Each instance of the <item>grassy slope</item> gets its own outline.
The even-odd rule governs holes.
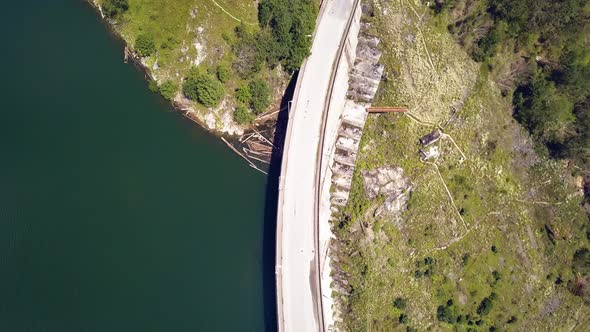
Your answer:
[[[148,33],[154,37],[159,55],[152,55],[145,61],[154,76],[160,83],[169,79],[176,81],[180,87],[181,81],[191,66],[195,65],[195,59],[203,60],[199,64],[215,68],[221,61],[231,65],[232,55],[229,42],[234,38],[234,28],[241,24],[229,14],[243,21],[246,26],[257,29],[257,8],[255,2],[238,0],[178,0],[171,1],[165,0],[129,0],[129,9],[123,16],[116,28],[128,44],[132,46],[137,36],[142,33]],[[235,74],[226,85],[225,92],[232,96],[236,87],[243,83]],[[191,104],[202,117],[207,111],[203,106],[197,103]],[[267,78],[276,75],[271,73],[266,69],[257,75]],[[202,47],[201,51],[196,50],[196,42]],[[158,69],[154,69],[153,63],[157,60]],[[224,8],[228,13],[222,10],[215,2]],[[229,109],[233,101],[230,97]]]
[[[204,64],[213,64],[222,58],[224,54],[229,53],[229,45],[223,38],[224,34],[231,36],[235,27],[241,24],[225,13],[211,0],[202,1],[188,0],[177,0],[173,1],[159,0],[129,0],[130,10],[125,13],[121,32],[126,40],[132,45],[136,36],[143,32],[151,34],[154,38],[159,51],[158,63],[162,68],[159,76],[173,78],[177,73],[182,75],[199,56],[198,52],[194,45],[197,42],[203,45],[203,51],[206,56]],[[232,10],[233,15],[247,22],[256,22],[256,15],[257,11],[254,3],[248,3],[238,0],[221,0],[216,2],[224,7]],[[168,48],[161,48],[163,43],[168,44]],[[200,27],[203,32],[198,32]],[[188,50],[183,52],[183,48]],[[188,62],[186,56],[190,58]],[[178,60],[184,58],[182,62]]]
[[[419,137],[429,132],[433,126],[419,124],[408,117],[395,115],[371,116],[366,125],[351,199],[345,211],[353,220],[336,233],[350,252],[358,253],[342,259],[344,269],[350,273],[350,283],[354,290],[347,300],[351,312],[345,315],[348,330],[405,330],[406,326],[398,323],[400,313],[409,315],[408,325],[423,330],[466,330],[470,327],[487,331],[491,325],[502,330],[552,330],[557,327],[572,328],[590,315],[589,307],[567,290],[567,282],[574,279],[570,268],[573,251],[588,243],[582,228],[587,219],[580,207],[581,197],[572,186],[565,165],[537,157],[529,138],[512,119],[510,98],[502,97],[499,90],[454,41],[442,24],[433,21],[426,8],[417,2],[403,1],[379,2],[373,22],[374,31],[381,38],[388,78],[382,85],[375,105],[406,105],[415,117],[425,122],[441,124],[467,157],[461,163],[461,154],[448,138],[440,142],[443,153],[436,163],[458,209],[463,209],[464,226],[460,216],[448,197],[435,167],[420,162],[417,154]],[[379,202],[369,202],[363,194],[360,170],[374,168],[383,165],[400,165],[411,180],[414,187],[403,226],[399,229],[385,219],[379,220],[372,217],[372,210]],[[473,323],[481,319],[483,325],[451,324],[439,322],[436,317],[437,307],[453,299],[458,315],[470,314]],[[476,314],[479,303],[492,292],[496,294],[492,311],[483,317]],[[425,271],[429,266],[419,263],[426,257],[433,257],[432,276],[415,278],[415,270]],[[369,241],[357,225],[360,221],[377,232],[376,239]],[[409,300],[406,310],[397,309],[391,304],[397,296]],[[453,107],[459,110],[455,120],[447,126]],[[513,315],[519,319],[514,323],[506,323]],[[493,272],[499,273],[499,280],[495,280]],[[559,276],[563,283],[555,283]]]

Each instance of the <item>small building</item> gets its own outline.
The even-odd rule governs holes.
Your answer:
[[[440,156],[440,152],[438,146],[432,146],[427,149],[420,149],[419,151],[420,159],[421,161],[425,161],[431,159],[435,159],[439,157]]]
[[[426,147],[436,142],[441,138],[442,134],[442,132],[438,129],[436,129],[429,133],[430,134],[425,135],[419,139],[420,144],[421,144]]]

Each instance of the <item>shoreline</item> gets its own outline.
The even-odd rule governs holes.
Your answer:
[[[101,22],[107,27],[112,37],[117,38],[115,39],[123,45],[123,53],[125,57],[125,61],[129,60],[130,65],[131,64],[142,73],[143,73],[146,80],[154,80],[154,77],[150,70],[132,50],[132,48],[117,30],[113,24],[105,17],[99,4],[94,0],[85,0],[98,14]],[[214,133],[218,136],[223,136],[221,131],[214,129],[208,128],[205,122],[204,122],[195,116],[190,116],[184,113],[183,116],[199,125],[209,132]],[[177,112],[190,112],[190,110],[182,108],[176,101],[168,101],[168,104],[172,106]]]
[[[208,124],[205,118],[210,114],[213,116],[214,111],[210,110],[204,116],[199,116],[195,110],[182,104],[176,97],[173,101],[166,100],[166,103],[182,116],[183,118],[196,124],[210,134],[216,137],[222,141],[235,153],[247,162],[250,167],[268,176],[269,164],[251,156],[246,156],[239,150],[244,148],[241,139],[245,136],[257,131],[256,128],[275,127],[277,118],[272,116],[280,111],[280,105],[278,106],[279,111],[273,110],[277,107],[271,107],[267,111],[260,115],[260,118],[269,118],[259,123],[255,121],[250,126],[243,127],[232,124],[239,130],[224,130]],[[121,44],[125,63],[129,63],[142,73],[147,84],[150,80],[154,80],[154,76],[150,69],[134,51],[132,47],[123,37],[114,24],[105,17],[99,4],[94,0],[85,0],[95,11],[102,24],[107,28],[109,33],[117,42]]]

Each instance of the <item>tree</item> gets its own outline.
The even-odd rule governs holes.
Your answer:
[[[233,114],[233,118],[237,123],[242,125],[251,123],[255,119],[255,115],[246,107],[242,105],[238,105],[235,110]]]
[[[138,35],[135,42],[135,48],[140,56],[142,57],[146,57],[151,55],[152,54],[156,51],[156,47],[155,42],[153,38],[150,34],[146,34],[144,33],[139,35]]]
[[[178,84],[175,82],[171,80],[166,80],[168,81],[163,82],[159,88],[160,94],[166,99],[170,101],[174,99],[178,90]]]
[[[102,1],[102,5],[101,7],[104,14],[105,15],[110,18],[115,18],[129,9],[128,1],[126,0],[104,0]]]
[[[197,101],[203,105],[210,108],[217,106],[223,97],[224,93],[223,85],[218,81],[216,77],[197,67],[192,67],[189,72],[183,84],[183,92],[189,99]]]
[[[263,112],[267,109],[270,104],[270,89],[268,85],[264,80],[257,79],[250,82],[249,87],[251,94],[251,98],[250,105],[255,114],[259,114]]]

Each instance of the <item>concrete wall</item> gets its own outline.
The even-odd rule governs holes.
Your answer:
[[[332,172],[329,167],[332,163],[335,146],[336,133],[340,125],[342,115],[346,101],[346,97],[349,86],[349,74],[353,67],[356,59],[356,51],[360,26],[361,10],[359,1],[359,5],[355,10],[354,17],[345,44],[343,55],[336,70],[336,74],[325,126],[324,147],[322,160],[320,181],[322,190],[320,198],[320,222],[319,226],[321,277],[322,291],[324,299],[324,320],[330,332],[335,330],[334,324],[335,312],[336,307],[331,296],[332,291],[331,264],[329,256],[329,247],[333,237],[330,226],[329,219],[331,214],[330,205],[330,192]]]
[[[338,282],[333,283],[330,255],[330,245],[334,238],[331,229],[330,223],[333,213],[337,212],[339,207],[346,205],[352,182],[352,178],[363,128],[367,117],[365,108],[369,106],[377,90],[383,71],[383,66],[378,63],[381,53],[377,48],[378,40],[373,37],[366,35],[367,25],[361,22],[362,12],[360,2],[355,11],[354,19],[347,39],[343,57],[338,65],[326,123],[321,170],[320,224],[321,278],[323,296],[331,297],[332,289],[339,293],[342,289]],[[334,299],[330,299],[330,308],[326,304],[324,308],[325,322],[331,322],[329,330],[337,330],[337,322],[341,321]]]

